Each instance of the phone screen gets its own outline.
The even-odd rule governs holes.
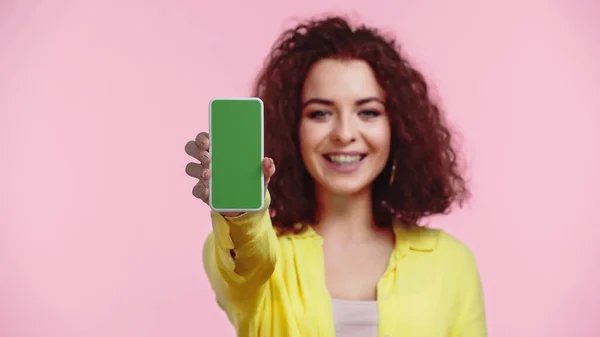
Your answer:
[[[257,98],[234,98],[230,99],[215,99],[211,101],[209,115],[210,148],[211,158],[210,166],[211,172],[209,187],[209,202],[212,209],[219,212],[234,211],[246,212],[259,210],[263,207],[264,199],[264,178],[262,169],[263,149],[263,117],[264,113],[263,102]]]

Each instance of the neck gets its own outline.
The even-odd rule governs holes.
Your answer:
[[[376,227],[373,220],[371,187],[367,187],[364,191],[351,195],[335,195],[321,189],[317,188],[316,194],[317,204],[319,205],[318,212],[318,222],[314,229],[323,237],[334,237],[338,240],[342,240],[348,242],[362,241],[370,239],[377,235],[381,230]]]

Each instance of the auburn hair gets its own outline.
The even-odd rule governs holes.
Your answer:
[[[390,156],[386,166],[373,183],[373,197],[372,206],[376,224],[381,227],[391,227],[394,219],[407,226],[418,225],[420,219],[429,215],[447,213],[454,202],[461,204],[468,196],[468,190],[459,168],[457,152],[453,146],[453,137],[443,118],[442,111],[432,99],[424,76],[401,55],[399,46],[395,39],[384,36],[376,29],[364,26],[352,27],[345,18],[337,16],[330,16],[323,19],[312,19],[284,32],[275,43],[254,86],[254,95],[262,99],[265,111],[265,156],[272,158],[277,169],[269,184],[269,190],[272,197],[270,208],[273,225],[283,232],[298,232],[317,221],[314,182],[304,165],[299,147],[299,125],[301,117],[301,94],[305,78],[315,62],[328,58],[351,60],[362,60],[369,64],[386,95],[385,106],[391,128],[391,145]]]

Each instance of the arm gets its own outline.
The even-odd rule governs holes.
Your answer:
[[[469,250],[460,275],[461,283],[459,305],[459,320],[453,336],[458,337],[487,337],[487,330],[485,316],[484,299],[480,277],[474,256],[470,250]]]
[[[231,320],[240,315],[254,313],[264,296],[263,287],[274,271],[277,256],[278,242],[277,237],[273,229],[268,209],[270,202],[270,196],[267,190],[265,200],[265,206],[261,211],[248,213],[232,218],[227,218],[216,212],[211,212],[213,231],[206,240],[203,251],[203,259],[204,267],[211,285],[216,295],[217,302],[226,312]]]

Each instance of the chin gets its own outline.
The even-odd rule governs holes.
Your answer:
[[[335,182],[329,181],[329,183],[323,186],[325,190],[333,195],[342,196],[349,196],[359,194],[364,191],[370,189],[370,183],[365,182],[361,183],[355,180],[353,181],[341,181]]]

